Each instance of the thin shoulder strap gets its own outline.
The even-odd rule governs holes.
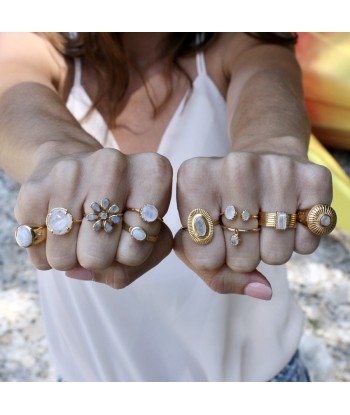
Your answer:
[[[74,86],[79,86],[81,85],[82,71],[82,66],[81,59],[77,57],[75,58],[74,59]]]
[[[207,73],[206,69],[204,53],[202,52],[198,52],[196,55],[196,59],[197,71],[198,75]],[[198,33],[196,37],[196,43],[199,44],[203,41],[204,37],[204,33]]]

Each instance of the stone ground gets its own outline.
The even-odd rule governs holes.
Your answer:
[[[294,255],[288,266],[289,276],[291,287],[306,315],[306,326],[301,348],[303,357],[314,381],[350,381],[350,234],[335,230],[332,235],[323,238],[317,251],[309,256]],[[35,272],[28,261],[25,250],[20,249],[13,241],[13,231],[15,227],[13,212],[18,185],[4,174],[0,168],[0,199],[2,207],[0,211],[0,353],[0,381],[54,381],[56,377],[54,368],[48,354],[41,316]],[[334,154],[350,175],[350,152],[338,152]]]

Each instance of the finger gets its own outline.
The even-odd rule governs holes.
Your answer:
[[[174,249],[177,256],[191,269],[198,274],[209,287],[216,292],[223,294],[236,294],[247,295],[258,299],[269,300],[272,298],[272,289],[270,284],[263,274],[256,270],[248,273],[234,272],[225,264],[221,266],[218,270],[212,271],[199,271],[193,265],[185,254],[182,235],[183,231],[179,231],[175,236]]]
[[[299,194],[298,205],[299,210],[309,209],[314,205],[320,203],[330,205],[332,200],[332,179],[329,170],[322,166],[311,164],[300,166],[298,174],[298,182],[302,184]],[[320,241],[320,237],[317,236],[309,231],[307,227],[299,223],[297,225],[294,250],[301,254],[310,254],[316,250]]]
[[[149,213],[155,213],[155,216],[162,218],[165,214],[168,208],[171,196],[172,170],[170,163],[166,158],[156,153],[150,154],[145,153],[129,156],[128,171],[128,182],[129,186],[126,207],[126,211],[123,219],[125,227],[121,235],[116,257],[117,262],[125,265],[134,266],[141,265],[151,254],[156,247],[154,242],[147,240],[147,237],[157,238],[162,226],[162,221],[158,219],[150,222],[143,220],[142,215],[146,220],[145,214],[147,209]],[[141,229],[138,234],[127,230],[136,227]],[[146,240],[136,240],[143,237],[142,232],[145,232]],[[154,218],[149,217],[148,220]]]
[[[150,255],[142,265],[133,267],[125,265],[115,262],[105,270],[101,271],[93,271],[80,268],[68,271],[66,275],[72,278],[83,280],[93,280],[93,281],[105,284],[113,288],[119,289],[124,288],[130,284],[142,275],[154,267],[171,252],[173,244],[173,237],[171,232],[167,226],[164,223],[158,239],[155,244],[155,248]]]
[[[85,217],[80,228],[78,240],[77,253],[79,264],[84,268],[91,270],[103,270],[109,267],[115,261],[115,257],[121,234],[121,217],[117,215],[122,212],[124,208],[128,190],[127,185],[127,164],[126,157],[121,153],[113,149],[104,149],[95,153],[91,164],[96,166],[94,172],[89,180],[89,187],[84,202],[84,207]],[[112,223],[113,219],[117,223]]]
[[[226,170],[230,177],[225,177],[225,173],[221,184],[222,214],[222,223],[229,228],[246,230],[259,228],[257,219],[250,216],[257,215],[259,209],[259,201],[258,203],[259,192],[258,183],[255,176],[255,172],[257,171],[255,158],[248,155],[241,155],[235,157],[231,157],[225,162],[230,164]],[[225,240],[226,244],[226,265],[234,271],[245,272],[253,271],[258,265],[260,261],[259,238],[259,232],[253,232],[249,233],[229,231],[228,229],[224,229]],[[227,187],[227,183],[232,183],[232,186]]]
[[[277,212],[295,213],[297,208],[297,191],[295,177],[295,167],[293,161],[285,157],[281,157],[277,158],[273,156],[265,158],[261,167],[263,170],[266,183],[261,187],[260,194],[260,198],[261,203],[260,210],[264,212],[276,213]],[[260,234],[260,249],[261,259],[268,264],[274,265],[286,263],[290,258],[294,250],[295,230],[293,229],[277,230],[273,228],[266,227],[262,227]]]
[[[214,184],[212,178],[220,177],[220,162],[216,163],[210,158],[210,168],[208,168],[207,158],[196,158],[183,163],[179,170],[177,184],[177,202],[181,223],[186,228],[189,215],[194,209],[201,208],[208,212],[214,223],[219,219],[220,208],[221,202],[219,192],[217,192],[216,179]],[[207,245],[199,245],[192,240],[188,231],[181,232],[181,236],[186,257],[191,259],[191,263],[196,269],[210,271],[220,268],[226,262],[226,249],[223,231],[219,225],[214,225],[214,231],[212,240]],[[211,189],[214,191],[207,191]]]

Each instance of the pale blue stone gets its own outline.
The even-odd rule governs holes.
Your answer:
[[[109,219],[115,224],[119,223],[120,222],[122,218],[121,217],[116,215],[111,215]]]
[[[131,236],[138,241],[142,241],[146,239],[146,235],[147,236],[145,232],[142,228],[138,227],[133,227],[131,231]]]
[[[109,199],[106,198],[102,200],[101,203],[102,208],[106,210],[109,206],[110,202]]]
[[[104,223],[104,228],[107,233],[111,232],[113,229],[113,225],[110,223],[106,221]]]
[[[120,209],[118,205],[114,204],[109,208],[109,214],[113,214],[118,213]]]
[[[91,207],[94,211],[99,213],[101,211],[101,207],[100,206],[97,202],[93,202],[91,205]]]
[[[153,222],[157,219],[158,215],[158,211],[156,207],[153,205],[149,204],[145,204],[142,208],[140,213],[143,220],[147,222]]]
[[[207,226],[206,222],[202,216],[198,216],[195,220],[194,226],[195,230],[199,237],[203,237],[206,235],[207,231]]]
[[[94,213],[89,214],[87,216],[87,220],[90,221],[94,221],[98,219],[98,215]]]
[[[33,238],[31,230],[25,225],[21,225],[17,228],[16,235],[16,240],[19,246],[23,247],[24,248],[28,248],[33,242]]]

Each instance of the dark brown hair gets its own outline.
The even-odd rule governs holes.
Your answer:
[[[107,32],[83,32],[79,33],[40,33],[49,40],[60,53],[69,58],[80,57],[96,72],[98,87],[98,92],[93,101],[93,108],[97,108],[103,99],[107,106],[108,122],[111,127],[114,123],[118,103],[125,93],[129,80],[128,67],[133,67],[143,80],[142,73],[126,54],[121,39],[121,33]],[[181,57],[193,55],[203,50],[215,39],[215,33],[178,32],[174,32],[169,34],[161,46],[157,58],[167,58],[169,65],[167,69],[169,75],[171,67],[175,67],[184,73],[191,84],[191,80],[189,76],[179,63]],[[296,43],[296,35],[289,33],[265,33],[247,33],[251,36],[265,42],[289,45]],[[167,96],[162,104],[156,108],[149,95],[155,114],[166,103],[172,92],[171,84],[169,83]]]

